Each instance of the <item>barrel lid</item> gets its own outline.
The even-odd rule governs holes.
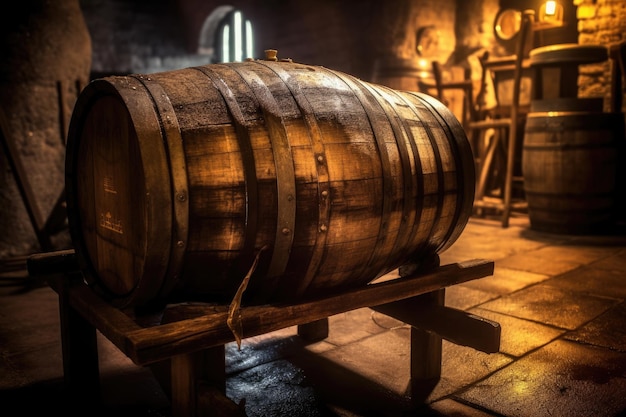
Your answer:
[[[120,306],[152,299],[161,287],[169,256],[172,209],[167,159],[158,118],[150,97],[140,81],[129,77],[111,77],[92,82],[84,90],[76,104],[68,136],[68,149],[66,157],[66,186],[68,219],[73,242],[87,282],[98,292]]]
[[[532,49],[529,54],[531,65],[544,65],[570,63],[577,64],[585,64],[606,61],[608,58],[608,51],[605,46],[592,44],[584,45],[572,43],[560,44],[550,45]]]

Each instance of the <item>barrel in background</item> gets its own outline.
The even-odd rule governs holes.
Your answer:
[[[593,99],[568,99],[553,108],[572,108],[579,111],[531,111],[527,118],[522,156],[522,167],[524,175],[524,187],[527,200],[531,228],[541,231],[565,234],[586,234],[609,233],[616,224],[622,172],[619,161],[623,154],[624,130],[624,119],[622,113],[607,113],[600,111],[583,111],[584,107],[591,108],[598,106]],[[541,101],[537,101],[532,110],[541,110]]]
[[[440,103],[424,94],[403,92],[365,82],[326,68],[287,62],[253,61],[210,65],[162,73],[105,78],[93,81],[80,96],[72,116],[66,161],[66,189],[70,229],[76,252],[89,284],[104,297],[119,306],[140,305],[162,300],[195,299],[229,302],[247,273],[253,272],[243,302],[263,303],[312,297],[361,286],[407,262],[445,250],[457,239],[470,216],[474,193],[473,156],[460,122]]]
[[[394,56],[386,56],[380,58],[375,61],[372,77],[374,83],[402,91],[418,91],[427,92],[433,96],[437,96],[434,88],[435,82],[431,60],[422,58],[405,58]],[[433,86],[432,91],[422,91],[421,83],[429,84]]]

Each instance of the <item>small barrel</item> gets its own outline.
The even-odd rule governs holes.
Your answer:
[[[114,305],[123,307],[177,300],[231,301],[246,276],[251,273],[243,301],[249,304],[299,300],[363,286],[403,264],[444,251],[456,240],[468,221],[474,197],[475,174],[471,149],[460,123],[440,102],[420,93],[400,92],[322,67],[282,61],[250,61],[237,63],[215,64],[147,75],[113,76],[92,81],[80,95],[72,115],[66,160],[67,211],[73,243],[88,284]]]
[[[618,166],[618,154],[623,146],[623,115],[619,113],[607,113],[591,111],[567,111],[563,112],[530,112],[527,117],[522,155],[522,167],[524,178],[524,189],[527,199],[530,224],[532,229],[553,233],[568,234],[589,234],[606,233],[615,224],[618,186],[621,171]]]

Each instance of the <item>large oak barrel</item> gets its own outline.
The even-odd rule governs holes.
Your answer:
[[[619,113],[604,113],[600,111],[557,111],[553,112],[529,112],[526,123],[522,157],[522,167],[531,228],[544,232],[567,234],[590,234],[607,233],[615,226],[621,170],[618,163],[623,147],[624,138],[623,127],[623,115]],[[588,103],[590,99],[573,100],[582,104]],[[575,102],[570,107],[575,108]]]
[[[229,302],[248,272],[253,272],[242,300],[248,304],[302,299],[362,286],[406,263],[439,253],[455,242],[468,221],[474,197],[473,155],[461,125],[441,103],[427,96],[370,84],[349,75],[321,67],[289,62],[249,61],[237,63],[209,65],[147,75],[113,76],[92,81],[81,93],[72,116],[66,162],[67,211],[74,247],[88,284],[116,306],[137,306],[165,300],[196,299]]]

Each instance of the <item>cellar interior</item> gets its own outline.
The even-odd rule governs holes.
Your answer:
[[[2,15],[0,194],[0,338],[2,345],[0,392],[5,416],[55,413],[131,416],[620,416],[626,414],[626,102],[626,3],[622,0],[435,0],[360,1],[238,0],[227,3],[205,0],[24,0]]]

